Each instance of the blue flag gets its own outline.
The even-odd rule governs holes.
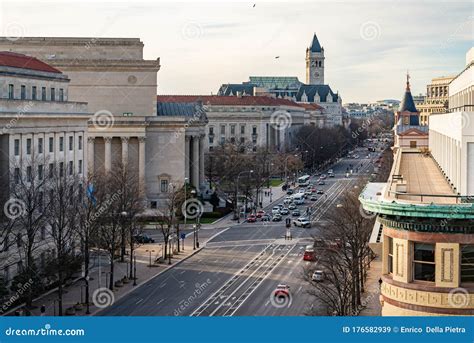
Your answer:
[[[97,200],[94,195],[95,189],[94,190],[94,186],[91,182],[90,184],[88,184],[86,192],[87,196],[90,200],[94,206],[96,206]]]

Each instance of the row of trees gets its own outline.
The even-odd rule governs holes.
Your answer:
[[[26,302],[27,307],[31,307],[33,298],[49,286],[58,286],[58,314],[63,315],[63,290],[67,279],[80,269],[82,264],[86,283],[86,299],[89,299],[88,279],[91,262],[91,252],[99,249],[108,253],[110,262],[109,288],[114,289],[114,261],[118,255],[123,262],[128,248],[131,265],[136,243],[133,237],[139,229],[137,218],[144,208],[143,198],[136,170],[120,164],[115,165],[110,173],[90,175],[87,180],[72,170],[61,169],[58,164],[52,164],[33,159],[28,159],[20,162],[10,177],[11,182],[4,193],[9,195],[8,199],[2,199],[5,204],[5,212],[0,222],[0,235],[3,251],[0,263],[2,267],[18,261],[19,272],[12,281],[11,291],[31,280],[34,284],[23,291],[21,300]],[[14,244],[17,248],[11,253],[7,253]],[[43,166],[54,166],[46,172]],[[130,277],[132,277],[132,269],[130,264]]]
[[[373,255],[368,245],[369,240],[374,223],[374,215],[361,215],[360,203],[358,199],[361,188],[366,182],[361,182],[353,188],[348,189],[342,194],[338,205],[328,211],[327,224],[322,231],[322,236],[315,238],[314,244],[319,256],[317,269],[323,269],[326,278],[324,282],[314,282],[311,277],[314,270],[312,266],[305,268],[304,277],[312,286],[309,292],[325,305],[328,315],[347,316],[359,314],[362,304],[362,294],[365,289],[365,282],[369,265]]]

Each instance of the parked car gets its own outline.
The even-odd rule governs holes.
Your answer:
[[[310,198],[310,201],[317,201],[318,200],[316,196],[314,195],[313,194]]]
[[[299,210],[297,209],[296,209],[292,211],[292,216],[300,216],[301,214]]]
[[[261,218],[265,213],[265,211],[263,210],[259,210],[256,214],[256,216],[257,218]]]
[[[138,234],[134,236],[133,237],[135,242],[138,243],[144,244],[149,243],[154,243],[155,241],[154,239],[145,234]]]
[[[252,223],[256,222],[257,217],[256,216],[252,214],[253,215],[248,216],[247,218],[247,222]]]
[[[317,282],[321,282],[325,280],[325,275],[323,271],[321,270],[316,270],[312,275],[311,280]]]
[[[308,218],[304,217],[301,217],[293,221],[294,226],[306,228],[309,227],[307,228],[311,227],[311,223]]]
[[[289,209],[285,207],[281,209],[280,212],[281,215],[288,215],[289,213]]]

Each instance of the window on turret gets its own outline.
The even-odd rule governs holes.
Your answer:
[[[413,256],[413,280],[428,281],[435,282],[435,248],[434,244],[414,243],[413,246],[414,251]]]
[[[393,239],[392,237],[388,237],[387,243],[388,245],[388,271],[391,275],[393,272]]]
[[[474,245],[461,245],[460,249],[461,251],[461,283],[474,283]]]

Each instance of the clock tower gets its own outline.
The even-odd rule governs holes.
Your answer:
[[[315,33],[311,45],[311,46],[307,48],[306,53],[306,83],[310,85],[319,85],[324,84],[324,50],[321,46]]]

